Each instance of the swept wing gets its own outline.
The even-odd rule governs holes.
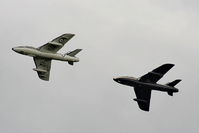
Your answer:
[[[161,79],[174,65],[175,64],[165,64],[161,66],[142,76],[139,80],[139,81],[146,82],[155,83]]]
[[[55,53],[61,49],[65,44],[66,43],[75,35],[73,34],[64,34],[56,38],[44,45],[40,47],[39,48],[40,51],[45,52]]]
[[[36,66],[35,70],[34,68],[33,70],[37,71],[38,75],[40,79],[48,81],[49,80],[51,65],[51,60],[49,59],[37,57],[35,57],[33,58]]]
[[[135,99],[133,100],[137,101],[139,108],[145,111],[149,111],[150,103],[151,93],[151,89],[148,89],[140,87],[135,87],[134,89],[137,99]]]

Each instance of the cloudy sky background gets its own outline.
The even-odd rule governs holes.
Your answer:
[[[0,14],[1,18],[0,33],[1,39],[0,52],[1,54],[0,59],[1,63],[0,72],[0,132],[5,133],[85,133],[128,133],[137,132],[142,133],[146,132],[151,133],[173,133],[178,132],[185,133],[198,131],[199,115],[198,81],[199,77],[198,72],[199,65],[198,60],[199,39],[198,35],[199,27],[199,2],[195,0],[93,0],[34,0],[30,1],[24,0],[1,0],[0,5]],[[32,71],[35,66],[32,58],[20,55],[11,50],[12,47],[23,45],[38,47],[64,33],[72,33],[77,34],[59,51],[62,53],[79,48],[84,49],[81,53],[77,55],[81,61],[73,66],[69,66],[66,62],[52,61],[50,81],[46,82],[39,79],[36,72]],[[132,100],[135,96],[133,88],[118,84],[111,79],[114,77],[127,75],[137,77],[141,76],[164,63],[174,63],[176,66],[161,79],[158,83],[165,83],[180,78],[184,81],[177,85],[180,92],[171,97],[164,93],[153,91],[152,94],[150,112],[144,112],[139,109],[136,102]]]

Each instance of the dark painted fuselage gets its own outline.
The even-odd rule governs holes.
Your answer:
[[[114,82],[115,81],[121,84],[134,87],[140,87],[146,89],[161,91],[166,92],[178,92],[178,89],[177,88],[166,85],[156,84],[157,83],[143,82],[139,81],[139,79],[137,78],[130,77],[124,76],[122,77],[114,78]]]

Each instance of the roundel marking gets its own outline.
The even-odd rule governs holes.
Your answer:
[[[61,43],[63,43],[65,40],[65,38],[62,38],[58,41]]]

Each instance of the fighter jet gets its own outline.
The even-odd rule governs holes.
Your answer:
[[[142,76],[139,78],[130,77],[126,76],[115,78],[113,80],[121,84],[134,87],[135,94],[137,98],[133,99],[133,100],[137,102],[140,109],[144,111],[149,111],[150,105],[151,91],[153,90],[166,92],[169,94],[167,95],[173,96],[173,92],[174,93],[178,92],[178,89],[173,86],[177,85],[181,80],[181,79],[174,80],[173,82],[170,82],[164,85],[159,84],[155,83],[160,80],[174,65],[175,64],[163,64],[163,65]]]
[[[32,70],[35,70],[38,74],[39,78],[46,81],[49,81],[49,78],[51,66],[51,61],[53,60],[66,61],[71,65],[75,64],[73,63],[75,62],[79,62],[79,58],[75,57],[75,55],[79,53],[82,49],[77,49],[73,51],[67,53],[63,55],[56,52],[58,51],[75,35],[73,34],[64,34],[56,38],[42,46],[38,48],[31,47],[29,46],[21,46],[12,48],[12,50],[18,53],[29,56],[33,57],[36,66],[37,67]]]

